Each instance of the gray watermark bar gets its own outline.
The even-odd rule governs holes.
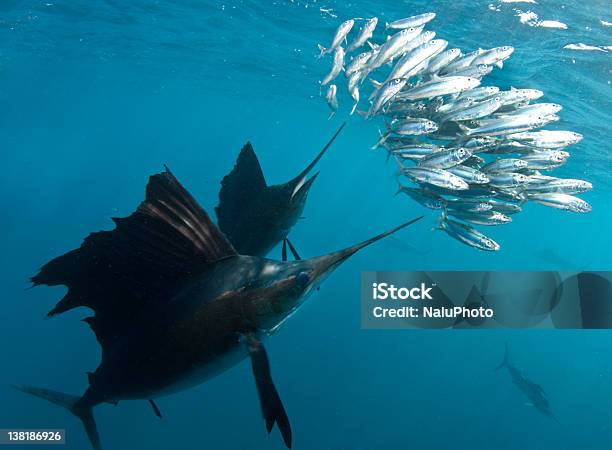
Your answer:
[[[441,329],[458,328],[462,329],[489,328],[523,329],[534,328],[569,329],[612,329],[612,272],[527,272],[436,271],[432,272],[363,272],[361,276],[361,328],[380,329],[414,328],[427,329]]]
[[[65,429],[0,429],[0,445],[62,445],[66,443],[65,438]]]

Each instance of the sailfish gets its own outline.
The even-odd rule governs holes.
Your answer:
[[[496,367],[496,370],[500,370],[506,368],[511,377],[512,381],[536,409],[541,413],[559,423],[559,421],[553,413],[545,392],[541,385],[534,382],[528,378],[516,367],[509,361],[509,354],[508,345],[506,342],[505,349],[504,358],[500,365]]]
[[[161,415],[153,399],[196,386],[220,374],[249,357],[268,434],[277,425],[287,448],[292,446],[292,432],[287,413],[272,379],[270,364],[262,340],[271,334],[300,307],[311,292],[340,264],[359,250],[415,222],[418,218],[348,248],[311,259],[281,262],[254,256],[240,255],[193,197],[166,168],[164,172],[151,176],[147,185],[145,199],[130,216],[114,219],[115,229],[91,233],[79,247],[46,263],[32,279],[34,285],[66,285],[68,292],[47,315],[55,316],[78,307],[93,309],[93,315],[84,319],[94,332],[102,349],[101,362],[94,372],[88,374],[88,387],[81,396],[28,386],[14,386],[20,390],[64,407],[81,421],[94,450],[102,450],[102,444],[92,410],[98,405],[129,400],[150,400],[156,414]]]
[[[288,238],[288,234],[302,215],[310,188],[317,177],[319,172],[308,178],[309,174],[331,145],[347,123],[343,123],[334,135],[308,166],[295,177],[286,183],[268,186],[258,159],[250,142],[243,147],[231,172],[222,179],[218,205],[215,209],[219,227],[240,254],[256,256],[266,256],[272,248],[282,241],[282,259],[287,260],[287,245],[294,258],[299,261],[300,257],[295,247]]]

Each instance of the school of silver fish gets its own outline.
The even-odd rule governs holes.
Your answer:
[[[499,251],[498,243],[477,229],[473,225],[494,226],[510,223],[513,215],[521,212],[525,203],[531,201],[550,207],[577,213],[588,213],[593,208],[575,195],[592,189],[592,184],[585,180],[557,178],[549,175],[550,171],[566,164],[570,155],[566,148],[582,140],[582,135],[571,131],[541,130],[545,125],[558,121],[562,106],[555,103],[533,103],[544,95],[541,90],[512,88],[503,90],[496,86],[482,86],[482,79],[496,68],[500,69],[515,50],[510,45],[465,52],[458,48],[448,48],[448,42],[423,28],[436,17],[436,13],[425,13],[388,23],[378,33],[381,43],[376,43],[378,18],[346,20],[338,27],[328,49],[319,44],[320,55],[333,54],[332,68],[320,84],[327,87],[325,96],[333,117],[338,109],[337,85],[331,83],[343,73],[347,80],[347,91],[353,102],[350,115],[357,111],[364,119],[383,118],[386,128],[373,148],[384,148],[399,166],[399,175],[410,182],[413,186],[399,184],[398,193],[403,193],[424,207],[441,211],[438,228],[463,244],[483,251]],[[357,109],[362,98],[368,99],[369,107],[362,111]],[[368,96],[360,96],[360,90],[368,90]],[[354,25],[364,22],[359,29]]]

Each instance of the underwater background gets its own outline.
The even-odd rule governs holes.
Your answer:
[[[396,196],[395,165],[385,163],[385,152],[368,150],[377,139],[379,122],[353,117],[316,169],[322,171],[310,193],[304,216],[289,236],[304,258],[342,248],[425,212],[426,219],[355,255],[336,272],[266,344],[276,384],[292,422],[295,449],[609,449],[612,441],[612,331],[488,331],[360,330],[359,274],[361,270],[610,270],[612,244],[611,111],[612,52],[563,50],[570,43],[611,46],[611,4],[604,0],[540,1],[536,4],[477,1],[234,1],[1,0],[0,5],[0,205],[2,312],[0,324],[0,428],[67,428],[67,450],[90,448],[80,423],[59,407],[9,389],[10,384],[30,384],[80,395],[87,385],[86,372],[96,368],[101,354],[93,333],[79,320],[89,314],[83,308],[46,321],[45,315],[65,291],[64,287],[28,289],[28,280],[45,261],[76,247],[89,232],[113,228],[109,217],[129,215],[142,199],[148,175],[161,171],[165,163],[213,217],[221,179],[232,167],[244,142],[251,140],[269,184],[285,182],[303,169],[348,115],[347,95],[337,116],[327,121],[328,110],[317,85],[330,66],[316,59],[316,44],[329,41],[339,23],[349,18],[378,16],[382,22],[430,11],[438,13],[430,28],[464,51],[509,44],[517,49],[502,70],[489,75],[484,83],[544,90],[543,100],[562,104],[561,120],[547,128],[579,131],[585,139],[570,149],[572,157],[555,175],[589,180],[595,189],[581,196],[594,207],[590,214],[573,214],[529,203],[511,226],[485,230],[503,247],[498,253],[479,252],[431,230],[437,217],[403,196]],[[248,361],[199,387],[157,401],[165,418],[158,420],[144,401],[96,407],[96,416],[105,449],[284,449],[277,430],[267,437]],[[508,341],[511,361],[545,389],[560,425],[535,411],[504,371],[495,372]],[[567,29],[542,29],[519,21],[525,11],[567,24]],[[278,248],[269,257],[281,257]]]

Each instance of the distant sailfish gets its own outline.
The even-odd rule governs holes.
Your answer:
[[[215,209],[220,229],[227,237],[239,254],[257,256],[264,256],[281,241],[283,242],[283,260],[286,260],[286,249],[288,245],[295,259],[301,259],[287,235],[302,215],[309,191],[318,173],[307,179],[309,173],[334,141],[345,125],[344,122],[331,139],[308,166],[296,177],[283,184],[267,186],[259,161],[251,144],[247,143],[242,149],[233,169],[222,181],[219,196],[219,204]]]
[[[102,349],[101,362],[95,372],[88,374],[88,386],[81,397],[29,386],[14,386],[19,390],[62,406],[82,421],[93,448],[101,450],[102,446],[93,413],[97,405],[128,400],[149,400],[157,416],[161,415],[153,399],[191,388],[220,374],[246,359],[250,359],[267,431],[277,425],[287,448],[292,446],[292,431],[288,417],[272,378],[269,361],[262,339],[274,333],[283,322],[295,312],[326,277],[354,253],[418,220],[413,220],[363,242],[333,253],[302,261],[280,262],[252,256],[240,256],[197,202],[170,172],[166,171],[151,177],[147,186],[145,199],[130,216],[114,220],[116,229],[89,234],[80,247],[48,262],[32,280],[34,285],[67,286],[68,292],[47,315],[52,316],[80,307],[89,307],[95,314],[83,320],[92,328]]]
[[[537,384],[525,377],[521,371],[509,362],[509,354],[508,345],[506,342],[505,347],[505,353],[503,361],[495,370],[499,370],[506,367],[511,377],[513,382],[527,398],[534,407],[543,414],[559,423],[557,419],[550,409],[550,405],[543,388],[538,384]]]

